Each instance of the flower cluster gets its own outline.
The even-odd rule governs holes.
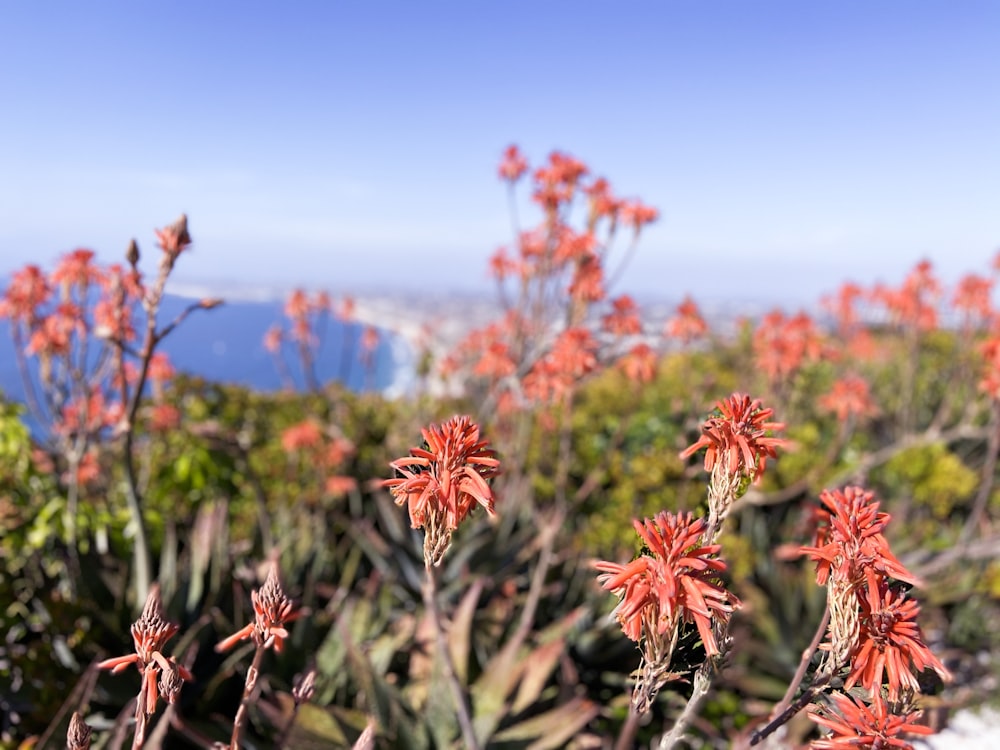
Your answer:
[[[681,453],[681,458],[688,458],[702,448],[706,449],[704,468],[709,472],[721,471],[730,476],[741,476],[756,480],[763,474],[768,458],[776,458],[776,449],[786,444],[784,439],[773,437],[770,433],[784,429],[784,423],[769,421],[773,414],[773,409],[763,407],[760,399],[751,399],[747,394],[735,393],[731,396],[717,402],[717,415],[708,418],[703,424],[701,437]]]
[[[554,151],[543,165],[531,171],[532,197],[543,215],[536,226],[523,230],[515,226],[513,248],[500,247],[490,261],[490,273],[497,281],[505,314],[502,321],[472,332],[442,364],[442,375],[450,376],[462,371],[484,379],[500,413],[534,404],[551,405],[566,404],[582,378],[598,371],[603,365],[627,356],[621,367],[637,383],[651,379],[656,352],[637,348],[642,331],[636,303],[625,295],[611,300],[606,313],[597,308],[608,299],[609,288],[621,269],[609,267],[620,228],[628,229],[631,243],[619,261],[624,265],[644,228],[658,218],[658,211],[637,201],[615,197],[607,180],[591,177],[586,164],[568,155]],[[498,173],[511,189],[529,171],[527,160],[514,145],[505,151]],[[576,209],[580,201],[586,202],[584,215]],[[571,219],[585,215],[585,219],[578,225]]]
[[[767,458],[777,458],[776,449],[787,444],[784,439],[773,436],[773,432],[785,428],[783,423],[772,421],[773,409],[764,408],[760,400],[741,393],[736,393],[716,403],[716,413],[703,423],[701,437],[680,454],[681,458],[689,457],[702,448],[706,449],[704,467],[711,475],[708,494],[709,513],[708,538],[714,541],[734,502],[745,492],[751,481],[759,479],[765,470]]]
[[[254,611],[254,620],[235,633],[220,641],[215,647],[216,652],[227,651],[240,641],[250,640],[260,649],[272,648],[279,653],[283,650],[284,640],[290,636],[285,626],[301,617],[303,613],[287,596],[280,581],[277,564],[271,564],[265,581],[261,588],[250,593]]]
[[[803,312],[788,318],[779,309],[766,314],[754,333],[753,346],[756,361],[758,366],[772,382],[786,382],[788,378],[807,362],[819,360],[823,352],[822,338],[819,331],[811,317]]]
[[[892,553],[883,532],[891,517],[880,510],[872,492],[854,486],[843,489],[821,493],[815,544],[799,549],[817,563],[817,583],[827,586],[830,617],[824,674],[832,675],[847,667],[844,691],[860,684],[871,698],[868,706],[838,695],[832,696],[843,719],[814,711],[813,719],[835,731],[835,737],[815,747],[858,746],[858,737],[895,737],[898,731],[911,731],[908,715],[897,716],[890,709],[919,691],[918,673],[931,668],[945,681],[951,674],[925,644],[916,621],[920,608],[893,580],[918,585],[918,579]],[[882,701],[883,687],[887,692],[890,708]],[[853,734],[840,731],[849,726]],[[855,738],[853,745],[843,738]]]
[[[432,425],[422,430],[425,446],[411,449],[410,455],[390,462],[397,476],[382,483],[390,489],[398,505],[407,504],[412,527],[425,529],[424,558],[428,566],[439,564],[450,544],[452,534],[475,506],[481,505],[490,516],[495,515],[494,496],[489,481],[499,473],[499,461],[486,440],[481,439],[479,426],[467,416],[456,416],[439,425]]]
[[[820,397],[818,404],[823,410],[834,414],[839,422],[846,423],[849,419],[868,418],[878,413],[878,409],[873,401],[867,381],[857,375],[849,375],[838,379],[833,384],[829,392]]]
[[[637,684],[632,698],[638,708],[643,711],[669,676],[669,666],[683,623],[694,623],[709,657],[718,655],[720,650],[713,624],[727,623],[731,614],[740,604],[737,598],[724,588],[718,576],[727,568],[718,557],[720,544],[704,544],[705,520],[688,514],[675,515],[664,511],[651,518],[632,522],[642,543],[642,552],[626,565],[603,561],[595,563],[600,584],[620,598],[614,613],[627,637],[640,644],[643,655],[643,678]]]
[[[907,711],[901,714],[893,714],[880,694],[875,693],[870,705],[841,693],[828,696],[833,706],[811,710],[809,716],[816,723],[830,730],[832,734],[827,738],[814,741],[810,746],[816,750],[845,750],[860,748],[864,750],[883,750],[889,748],[900,750],[913,750],[913,745],[901,739],[904,734],[930,735],[934,733],[933,728],[915,723],[920,712]]]
[[[193,680],[193,675],[182,665],[178,664],[173,657],[165,657],[162,653],[166,643],[178,632],[179,626],[165,619],[158,586],[154,585],[150,590],[141,615],[131,627],[135,653],[104,660],[97,665],[99,669],[109,669],[115,674],[134,664],[142,675],[140,695],[136,711],[137,728],[136,737],[141,739],[148,717],[155,713],[158,700],[162,696],[167,703],[176,703],[183,682]]]

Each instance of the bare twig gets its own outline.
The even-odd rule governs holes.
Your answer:
[[[802,682],[812,658],[822,641],[830,621],[830,613],[829,604],[827,603],[823,616],[810,644],[803,652],[799,665],[785,694],[779,703],[775,705],[769,718],[772,719],[776,716],[782,714],[791,705],[792,699]]]

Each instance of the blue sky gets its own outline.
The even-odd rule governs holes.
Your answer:
[[[134,235],[151,257],[154,228],[187,211],[196,245],[176,274],[187,282],[305,285],[338,291],[486,289],[486,257],[510,238],[505,192],[494,171],[503,147],[517,142],[535,162],[557,147],[585,160],[622,195],[637,196],[661,209],[662,220],[647,233],[621,287],[641,294],[809,298],[845,279],[896,281],[920,258],[930,258],[947,278],[985,269],[1000,241],[1000,2],[802,1],[464,2],[338,2],[6,3],[0,9],[0,273],[85,245],[114,260]]]

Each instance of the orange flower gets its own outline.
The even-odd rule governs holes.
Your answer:
[[[605,297],[604,274],[602,263],[596,255],[591,253],[578,261],[568,291],[571,297],[576,300],[586,302],[599,302]]]
[[[888,311],[892,320],[901,325],[923,331],[933,330],[938,324],[937,304],[941,294],[941,284],[933,274],[931,262],[924,260],[917,264],[904,281],[901,288],[894,289],[879,285],[873,291],[873,299],[881,303]]]
[[[580,327],[574,327],[562,331],[554,343],[550,352],[535,363],[524,379],[523,384],[524,392],[527,397],[542,403],[558,403],[570,393],[574,385],[597,367],[597,345],[588,329]]]
[[[899,715],[892,714],[880,693],[875,691],[871,706],[843,694],[833,694],[828,697],[835,704],[836,712],[828,708],[810,710],[809,717],[816,723],[831,730],[832,734],[825,739],[812,741],[811,748],[818,750],[846,750],[851,749],[884,750],[891,748],[898,750],[913,750],[913,746],[901,738],[905,734],[931,735],[935,731],[928,726],[917,724],[916,720],[920,715],[919,711],[909,712]]]
[[[991,294],[994,280],[972,274],[968,274],[961,279],[955,291],[952,302],[953,306],[966,314],[967,323],[977,317],[981,320],[988,320],[992,313]]]
[[[51,289],[45,275],[37,265],[28,265],[14,273],[4,294],[4,298],[0,304],[0,317],[7,317],[16,322],[32,323],[37,315],[37,309],[48,301],[51,294]]]
[[[598,219],[606,217],[610,219],[613,226],[624,203],[623,201],[618,200],[612,195],[608,181],[603,178],[599,178],[583,191],[588,195],[590,206],[588,224],[595,224]]]
[[[979,346],[979,350],[983,358],[983,376],[978,385],[980,390],[993,399],[1000,399],[1000,335],[995,335],[982,342]]]
[[[854,327],[858,320],[858,314],[856,308],[856,304],[864,295],[862,288],[853,282],[845,282],[835,295],[825,296],[821,301],[822,306],[833,315],[837,323],[838,330],[843,333]]]
[[[627,225],[632,227],[637,236],[640,232],[642,227],[657,220],[659,216],[658,210],[650,206],[645,205],[637,200],[623,202],[619,210],[619,217],[623,224]]]
[[[637,384],[643,384],[651,382],[655,378],[657,363],[657,353],[645,343],[639,343],[633,347],[619,360],[618,365],[628,379]]]
[[[322,427],[314,418],[308,418],[303,421],[285,429],[281,436],[281,442],[283,449],[286,453],[292,453],[296,451],[316,448],[320,446],[323,441]]]
[[[280,351],[283,335],[283,331],[279,325],[272,325],[266,332],[263,339],[263,345],[266,351],[272,354],[276,354]]]
[[[491,516],[495,515],[493,493],[488,481],[499,473],[499,462],[487,441],[480,438],[480,428],[467,416],[456,416],[438,426],[432,425],[422,430],[424,448],[411,448],[411,454],[390,463],[397,476],[382,483],[390,489],[398,505],[407,504],[412,527],[425,529],[424,555],[426,564],[438,565],[450,544],[451,534],[478,503]]]
[[[491,257],[489,263],[490,275],[498,281],[502,282],[507,278],[518,274],[520,267],[519,263],[509,257],[506,248],[500,247]]]
[[[78,249],[63,256],[51,275],[51,280],[54,285],[61,286],[64,300],[68,298],[70,290],[74,286],[84,290],[92,283],[99,283],[103,277],[101,271],[93,265],[94,251],[85,249]]]
[[[182,682],[193,680],[191,673],[172,658],[168,659],[161,654],[166,642],[178,632],[179,626],[166,620],[162,608],[158,585],[154,585],[149,593],[142,613],[131,627],[135,653],[105,660],[96,665],[100,669],[109,669],[115,674],[134,664],[142,675],[141,699],[136,710],[149,716],[155,712],[157,701],[161,694],[168,703],[175,703]]]
[[[702,534],[706,528],[704,519],[694,519],[691,513],[676,515],[663,511],[651,519],[632,521],[643,544],[643,554],[625,565],[602,561],[595,563],[601,585],[621,598],[615,613],[626,636],[637,643],[647,638],[674,643],[676,629],[682,620],[695,623],[709,656],[720,653],[711,626],[712,617],[727,619],[740,602],[718,582],[718,574],[726,569],[725,563],[716,557],[721,545],[702,545]]]
[[[280,653],[283,649],[284,640],[290,636],[285,625],[301,617],[305,613],[296,609],[293,602],[287,596],[281,584],[276,563],[272,563],[264,583],[260,589],[250,592],[255,616],[254,621],[217,644],[214,650],[221,652],[228,650],[242,640],[252,640],[258,648],[271,648]]]
[[[178,255],[185,249],[191,245],[192,240],[188,230],[187,218],[186,214],[182,214],[172,225],[160,230],[155,231],[159,245],[164,252],[170,267]]]
[[[706,420],[702,427],[703,435],[680,454],[680,458],[687,458],[702,448],[706,448],[704,468],[711,473],[718,464],[730,476],[740,475],[756,479],[763,474],[767,458],[776,458],[776,448],[786,445],[786,440],[768,436],[768,433],[783,429],[785,424],[768,421],[773,414],[773,409],[763,407],[759,399],[751,400],[747,394],[735,393],[728,398],[717,402],[717,415]]]
[[[879,502],[874,500],[874,494],[859,487],[848,487],[843,490],[824,490],[819,497],[823,507],[817,509],[818,524],[815,546],[804,546],[799,550],[817,562],[817,583],[824,586],[831,576],[847,584],[859,584],[864,580],[866,569],[872,568],[887,576],[916,585],[918,581],[891,552],[887,541],[882,532],[890,518],[889,514],[879,511]]]
[[[806,361],[814,361],[820,358],[823,350],[819,332],[811,318],[804,311],[787,319],[781,310],[774,310],[765,316],[754,333],[753,342],[754,352],[758,365],[771,380],[779,380],[788,377],[799,369]]]
[[[526,172],[528,167],[527,162],[516,145],[510,145],[505,151],[501,162],[498,171],[500,178],[512,183],[516,182]]]
[[[950,673],[923,642],[921,632],[916,620],[920,606],[902,592],[891,589],[885,580],[869,567],[866,571],[867,595],[859,598],[862,605],[862,621],[857,648],[852,658],[852,669],[844,685],[844,690],[849,690],[856,684],[862,684],[872,695],[880,693],[884,676],[888,681],[888,697],[891,702],[897,701],[903,688],[917,692],[920,688],[915,674],[932,667],[944,680],[950,680]]]
[[[611,301],[613,310],[602,318],[602,326],[605,331],[617,336],[623,336],[636,335],[642,333],[642,325],[638,313],[638,307],[632,298],[628,295],[623,295]]]
[[[839,422],[846,422],[850,416],[861,417],[869,417],[877,413],[877,408],[872,401],[868,383],[861,377],[848,375],[835,381],[830,392],[820,397],[818,403],[821,408],[836,415]]]
[[[665,332],[667,336],[680,339],[685,344],[700,338],[707,332],[708,327],[700,312],[698,307],[691,297],[687,296],[676,308],[674,317],[668,320],[665,327]]]
[[[153,404],[149,409],[148,413],[150,430],[154,432],[165,433],[177,428],[181,420],[181,413],[177,407],[168,403],[163,403],[159,404]]]

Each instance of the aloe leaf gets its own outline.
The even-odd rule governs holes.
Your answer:
[[[599,705],[583,698],[576,698],[568,702],[542,714],[525,720],[503,730],[494,737],[495,743],[532,740],[526,750],[551,750],[562,747],[600,713]]]

